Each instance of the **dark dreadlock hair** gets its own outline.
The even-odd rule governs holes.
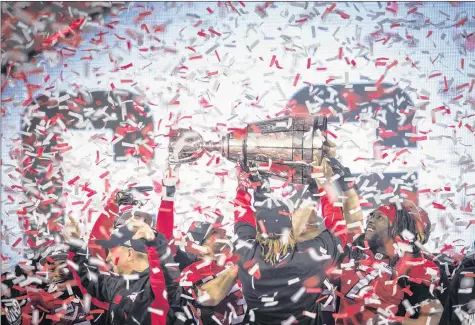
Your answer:
[[[388,233],[391,238],[396,239],[405,230],[407,230],[413,234],[417,234],[416,223],[414,219],[404,205],[399,210],[396,204],[392,203],[391,204],[395,209],[396,213],[395,222],[388,228]],[[365,258],[365,254],[363,250],[357,247],[365,247],[365,240],[364,235],[360,235],[353,243],[353,248],[350,252],[349,259],[355,259],[356,262]],[[389,263],[390,267],[395,266],[400,257],[396,256],[391,258]],[[418,254],[420,250],[417,246],[413,245],[413,250],[414,254]],[[373,211],[370,215],[374,213]]]
[[[281,204],[271,208],[264,205],[260,206],[255,215],[256,220],[258,223],[262,222],[263,229],[257,232],[256,239],[261,247],[261,252],[264,258],[265,262],[274,266],[279,262],[279,258],[294,250],[296,241],[292,225],[292,220],[284,213],[288,213],[288,208],[285,204]]]

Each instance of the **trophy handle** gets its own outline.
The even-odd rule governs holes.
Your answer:
[[[314,135],[317,129],[318,130],[323,131],[325,140],[322,144],[320,152],[320,157],[318,157],[318,166],[322,166],[321,165],[323,161],[324,151],[324,147],[327,142],[327,134],[328,118],[325,116],[317,116],[314,118],[313,131]]]

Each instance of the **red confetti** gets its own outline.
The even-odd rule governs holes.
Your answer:
[[[218,32],[211,28],[209,28],[208,31],[218,36],[221,36],[221,33]]]
[[[208,7],[207,10],[210,14],[213,14],[213,10],[212,9]]]
[[[336,3],[334,3],[329,7],[327,8],[322,16],[322,20],[324,20],[328,14],[330,14],[336,6]]]
[[[133,63],[130,63],[126,65],[120,67],[121,70],[124,70],[129,68],[133,66]]]
[[[465,18],[463,19],[458,22],[457,22],[455,26],[458,27],[463,26],[468,20],[468,18]]]
[[[446,210],[446,207],[444,205],[434,202],[433,201],[433,206],[435,209]]]
[[[427,140],[427,136],[422,136],[418,137],[412,137],[410,138],[410,142],[415,142],[420,141]]]
[[[417,11],[417,9],[419,8],[415,7],[414,8],[408,11],[407,14],[408,15],[413,13]]]
[[[12,247],[16,247],[22,240],[21,236],[20,238],[17,239],[12,246]]]
[[[469,86],[469,83],[465,83],[465,84],[460,85],[456,87],[456,90],[459,90]]]
[[[122,298],[123,297],[119,294],[117,294],[114,299],[114,304],[119,304]],[[117,265],[117,263],[114,264]]]
[[[71,186],[78,180],[80,179],[80,176],[77,176],[72,179],[68,181],[68,185]]]
[[[397,11],[396,9],[387,7],[386,10],[392,12],[394,15],[395,13],[396,15]]]
[[[344,12],[337,10],[336,13],[340,15],[342,19],[349,19],[350,17],[350,15],[349,15]]]
[[[387,68],[387,70],[391,69],[393,67],[398,64],[398,62],[396,59],[394,62],[390,64]]]
[[[298,72],[294,80],[293,86],[296,87],[300,77],[300,75]]]
[[[144,30],[148,33],[150,33],[147,25],[146,24],[142,24],[141,27],[142,30]]]
[[[448,84],[446,76],[444,76],[444,83],[445,87],[443,91],[443,92],[447,92],[449,88],[448,89]]]
[[[475,219],[471,220],[470,220],[468,225],[467,225],[466,229],[468,229],[470,226],[475,224]]]

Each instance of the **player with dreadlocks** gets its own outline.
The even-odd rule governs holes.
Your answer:
[[[342,262],[339,278],[340,282],[340,289],[336,294],[340,299],[339,311],[334,316],[338,324],[350,325],[387,323],[392,324],[439,324],[440,314],[430,314],[432,307],[439,307],[434,291],[438,276],[438,267],[424,256],[418,247],[428,239],[428,218],[421,217],[422,213],[413,203],[406,200],[402,203],[398,202],[382,205],[372,212],[367,219],[365,232],[353,241],[352,247],[348,248]],[[352,174],[334,158],[328,157],[327,161],[334,172],[347,178]],[[351,189],[347,187],[344,192],[347,196]],[[358,200],[358,196],[353,195],[353,200]]]
[[[328,271],[337,260],[346,242],[347,229],[346,224],[358,223],[358,216],[348,213],[344,219],[341,209],[333,204],[334,197],[323,188],[318,189],[318,193],[311,192],[311,196],[320,196],[320,204],[312,200],[308,200],[297,208],[289,200],[266,191],[267,180],[257,175],[250,176],[258,178],[252,182],[260,184],[254,192],[254,202],[251,206],[252,197],[247,191],[239,190],[236,202],[235,221],[236,251],[239,256],[239,266],[238,277],[242,284],[243,293],[248,307],[248,318],[251,324],[265,325],[270,324],[322,324],[322,312],[320,303],[325,297],[322,293],[322,289],[325,285]],[[320,232],[312,221],[312,214],[321,207],[325,230]],[[317,164],[314,170],[316,175],[321,174],[321,166]],[[299,194],[299,199],[306,196],[305,191]]]

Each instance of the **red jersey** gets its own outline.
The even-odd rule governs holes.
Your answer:
[[[340,296],[340,308],[336,318],[338,324],[350,325],[365,324],[377,314],[382,314],[387,318],[396,321],[400,306],[408,296],[412,296],[410,305],[415,305],[416,300],[421,302],[426,299],[430,299],[438,278],[438,269],[435,264],[423,258],[409,257],[405,256],[399,259],[394,267],[390,266],[389,257],[381,253],[373,254],[368,250],[363,259],[356,261],[348,256],[342,262],[341,291],[336,294]],[[418,293],[413,295],[413,291]]]
[[[243,324],[246,310],[246,305],[241,288],[240,283],[236,283],[232,288],[228,294],[218,305],[209,307],[200,305],[197,300],[198,294],[198,287],[218,277],[226,268],[219,266],[214,261],[210,265],[203,267],[204,261],[198,261],[189,266],[182,271],[181,284],[189,296],[193,297],[195,300],[193,304],[198,314],[197,316],[204,325],[212,324],[233,325]]]

